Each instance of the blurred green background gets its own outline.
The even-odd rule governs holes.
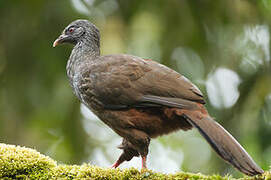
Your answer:
[[[90,20],[99,27],[101,34],[101,48],[102,54],[126,53],[153,59],[170,67],[183,74],[197,85],[205,95],[208,110],[213,117],[235,136],[260,166],[267,170],[271,162],[271,73],[270,50],[271,0],[232,0],[222,1],[200,0],[196,1],[188,0],[73,0],[0,0],[0,138],[2,143],[15,144],[36,148],[37,150],[50,156],[59,162],[71,164],[91,163],[108,168],[121,152],[115,147],[122,141],[119,137],[97,119],[94,115],[81,105],[73,94],[66,77],[65,68],[72,46],[67,45],[53,49],[52,44],[67,24],[76,19],[82,18]],[[220,159],[210,148],[196,130],[186,132],[179,132],[153,140],[151,144],[148,164],[151,169],[165,173],[180,171],[202,172],[208,174],[215,173],[241,175],[237,171]],[[131,162],[125,164],[120,167],[140,167],[140,159],[134,158]]]

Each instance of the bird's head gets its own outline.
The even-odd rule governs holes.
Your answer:
[[[54,41],[53,46],[54,47],[60,44],[65,43],[69,43],[75,45],[80,42],[85,42],[94,45],[100,46],[100,36],[98,28],[93,24],[87,20],[83,20],[79,19],[81,20],[76,20],[71,23],[65,28],[60,36]]]

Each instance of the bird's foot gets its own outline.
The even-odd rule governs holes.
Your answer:
[[[111,167],[112,168],[117,168],[122,162],[121,163],[118,159]]]

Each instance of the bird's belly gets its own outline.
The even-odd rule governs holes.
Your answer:
[[[122,130],[126,130],[130,128],[133,129],[137,129],[142,131],[149,135],[152,138],[166,134],[180,129],[187,130],[193,127],[181,116],[179,116],[174,113],[175,109],[173,108],[133,108],[131,109],[114,111],[110,110],[106,110],[101,113],[103,114],[97,114],[103,122],[104,122],[108,125],[116,132],[120,135]]]

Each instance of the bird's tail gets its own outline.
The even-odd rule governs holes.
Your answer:
[[[187,121],[192,125],[199,130],[200,134],[206,139],[211,146],[217,153],[221,157],[226,161],[233,165],[236,168],[245,174],[251,176],[264,173],[264,172],[253,160],[250,156],[240,144],[235,140],[233,136],[226,131],[221,125],[216,122],[208,115],[202,115],[202,113],[198,111],[189,111],[185,113]]]

